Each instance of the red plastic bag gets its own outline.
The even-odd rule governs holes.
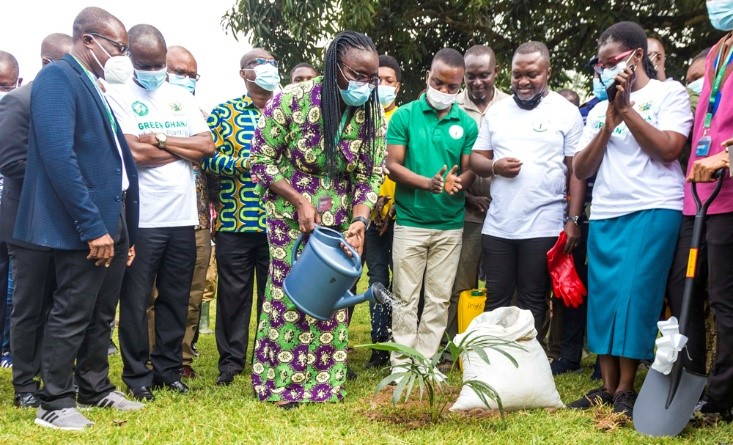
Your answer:
[[[556,297],[561,298],[564,304],[568,307],[576,308],[583,302],[583,298],[587,295],[587,290],[578,275],[574,265],[572,254],[564,254],[563,250],[568,238],[563,230],[560,234],[556,243],[547,253],[548,265],[549,271],[552,281],[553,290]]]

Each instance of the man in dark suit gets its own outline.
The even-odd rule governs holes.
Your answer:
[[[110,382],[108,376],[107,346],[122,279],[136,234],[139,208],[137,173],[133,159],[119,126],[104,97],[97,79],[120,77],[119,62],[126,58],[128,37],[123,24],[104,9],[89,7],[81,11],[74,21],[72,51],[60,61],[46,66],[35,79],[31,94],[31,112],[27,164],[14,232],[14,239],[52,250],[57,283],[43,334],[41,354],[41,379],[44,387],[38,392],[41,403],[35,421],[40,426],[70,430],[80,430],[94,424],[76,410],[74,379],[78,385],[78,402],[83,405],[130,410],[142,408],[141,404],[127,400]],[[45,278],[36,275],[35,269],[18,267],[17,287]]]
[[[10,92],[16,89],[19,84],[19,66],[15,57],[11,54],[4,51],[0,51],[0,102]],[[5,331],[6,305],[8,283],[9,261],[7,246],[5,240],[0,240],[0,346],[2,343],[3,335]],[[0,133],[0,139],[4,136]]]
[[[13,368],[14,404],[18,407],[37,407],[40,402],[36,395],[39,385],[36,379],[40,370],[40,347],[45,317],[55,284],[51,249],[36,247],[27,243],[28,253],[23,258],[30,262],[20,267],[34,267],[38,276],[46,275],[45,282],[40,280],[13,290],[13,311],[10,322],[11,346],[13,353]],[[31,83],[9,92],[0,102],[0,172],[4,179],[3,193],[0,202],[0,255],[5,254],[3,244],[7,243],[11,265],[15,262],[12,255],[14,242],[12,237],[25,170],[28,145],[28,134],[30,122]],[[71,50],[72,42],[71,35],[55,33],[46,37],[41,44],[41,57],[43,66],[60,59]]]

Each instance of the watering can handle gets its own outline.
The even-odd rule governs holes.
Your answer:
[[[352,259],[355,265],[359,267],[361,266],[361,257],[357,251],[350,245],[344,240],[342,242],[345,247],[350,251],[352,255]],[[291,256],[291,266],[296,262],[297,258],[297,253],[303,241],[304,234],[301,234],[295,242]],[[318,227],[316,224],[316,228]]]
[[[296,241],[293,247],[293,250],[291,256],[291,268],[295,263],[297,258],[297,254],[301,244],[303,240],[304,234],[301,233],[301,234]]]

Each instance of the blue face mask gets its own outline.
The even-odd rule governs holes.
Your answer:
[[[626,68],[627,64],[625,61],[620,61],[622,62],[617,63],[615,67],[611,69],[605,68],[600,76],[600,81],[608,87],[612,84],[616,76],[622,71]]]
[[[383,107],[387,107],[395,101],[396,95],[396,87],[392,86],[384,85],[378,85],[378,94],[380,103]]]
[[[254,83],[267,91],[274,91],[279,86],[280,78],[278,68],[268,63],[261,64],[252,69],[256,75]]]
[[[349,80],[347,89],[345,90],[339,88],[340,93],[343,101],[349,106],[359,107],[368,101],[375,86],[368,83],[361,84],[353,80]]]
[[[711,1],[707,1],[706,4],[710,21],[713,27],[722,31],[729,31],[733,30],[733,5],[730,1],[716,0]]]
[[[144,88],[152,91],[158,89],[165,81],[167,74],[167,69],[163,67],[163,69],[155,71],[148,71],[135,69],[135,76],[139,84]]]
[[[170,84],[179,86],[184,88],[194,95],[196,89],[197,81],[187,76],[180,76],[176,74],[172,73],[168,73],[168,81]]]
[[[600,78],[594,76],[593,81],[593,93],[596,98],[601,101],[608,99],[606,88],[601,82]]]
[[[700,95],[703,87],[704,79],[702,77],[690,83],[687,86],[687,88],[695,93],[695,94]]]

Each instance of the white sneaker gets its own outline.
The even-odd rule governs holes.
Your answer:
[[[48,428],[72,431],[81,431],[95,424],[85,417],[75,408],[67,408],[56,410],[46,410],[40,407],[38,407],[37,416],[34,422],[38,425]]]
[[[80,408],[85,409],[95,407],[115,409],[121,411],[135,411],[144,408],[145,405],[141,403],[127,399],[120,391],[113,391],[95,404],[94,405],[82,404],[78,404]]]

